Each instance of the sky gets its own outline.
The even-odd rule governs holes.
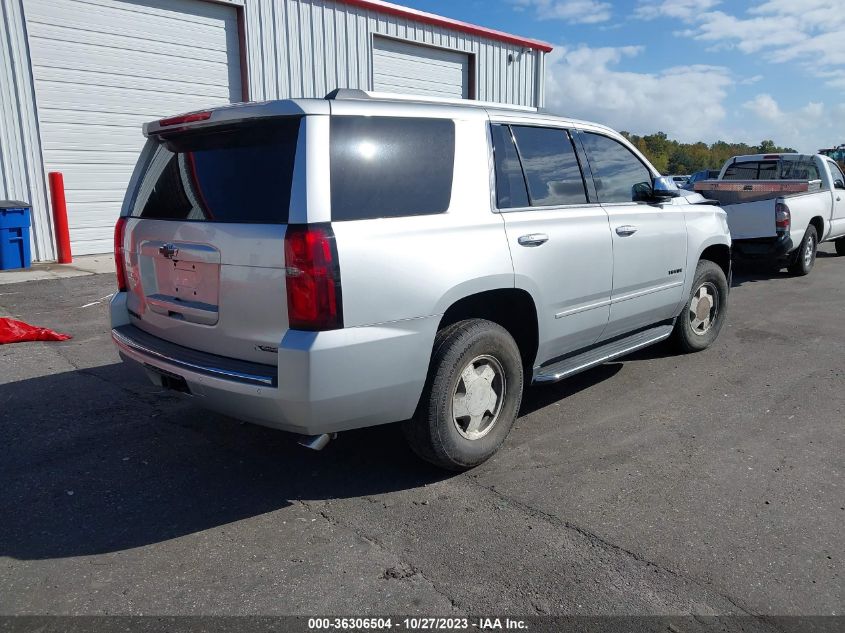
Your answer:
[[[806,153],[845,143],[845,4],[839,0],[485,0],[393,0],[407,6],[550,43],[555,50],[547,56],[546,84],[547,108],[562,115],[604,123],[616,129],[641,134],[662,131],[678,141],[711,143],[717,140],[758,144],[765,138]]]

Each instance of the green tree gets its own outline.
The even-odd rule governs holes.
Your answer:
[[[797,151],[788,147],[780,147],[771,139],[762,140],[759,146],[754,146],[743,143],[730,143],[720,140],[710,144],[701,141],[694,143],[682,143],[668,138],[665,133],[660,131],[643,136],[624,131],[621,134],[632,143],[662,174],[687,174],[704,169],[718,169],[732,156],[747,154],[770,153],[787,153]]]

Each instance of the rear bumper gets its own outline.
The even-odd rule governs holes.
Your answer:
[[[735,256],[742,259],[778,259],[785,258],[795,247],[788,233],[783,233],[776,237],[749,239],[736,239],[732,241],[732,248]]]
[[[324,332],[289,331],[279,346],[278,366],[261,365],[198,352],[155,337],[130,324],[116,322],[111,336],[124,360],[141,365],[154,384],[172,388],[174,379],[183,379],[191,400],[198,405],[233,417],[292,432],[309,435],[334,432],[403,420],[412,416],[422,391],[438,322],[437,316],[394,323]]]

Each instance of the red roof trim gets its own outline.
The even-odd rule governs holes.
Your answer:
[[[549,44],[539,40],[530,39],[487,28],[429,13],[379,0],[337,0],[342,3],[382,13],[406,18],[432,25],[448,28],[477,36],[501,41],[525,47],[534,48],[546,53],[551,52],[554,48]]]

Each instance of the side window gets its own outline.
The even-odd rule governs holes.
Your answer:
[[[600,202],[609,203],[636,202],[645,198],[651,188],[651,173],[639,159],[626,147],[614,139],[598,134],[586,132],[580,135],[587,152]]]
[[[513,126],[512,130],[524,172],[531,206],[547,206],[581,204],[588,202],[584,182],[572,142],[567,131],[562,129],[521,126]]]
[[[491,129],[494,153],[497,205],[499,209],[517,208],[529,206],[528,196],[522,170],[509,127],[505,125],[493,125]]]
[[[831,161],[827,163],[830,170],[834,188],[845,188],[845,175],[842,171],[840,167],[836,163]]]
[[[443,213],[448,209],[451,199],[455,151],[455,126],[452,120],[438,119],[351,116],[332,116],[330,125],[331,213],[334,221],[435,214]]]

